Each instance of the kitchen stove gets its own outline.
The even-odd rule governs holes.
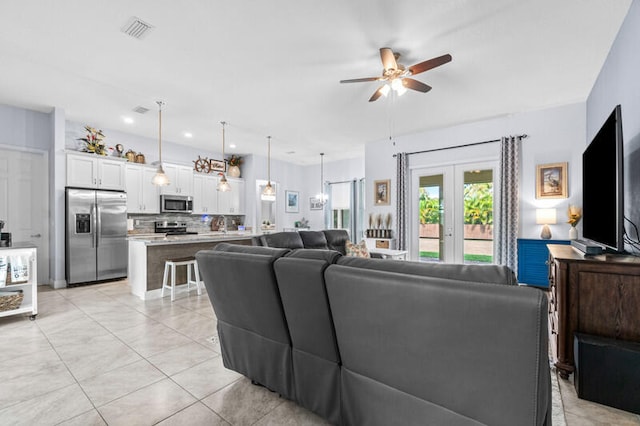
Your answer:
[[[154,224],[155,233],[164,233],[168,236],[193,235],[197,234],[197,232],[193,232],[187,231],[187,222],[163,221],[156,221]]]

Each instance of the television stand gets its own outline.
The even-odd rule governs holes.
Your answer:
[[[549,251],[549,340],[551,357],[562,378],[567,378],[574,370],[574,350],[573,341],[575,333],[583,333],[630,342],[640,342],[640,257],[612,254],[588,256],[571,246],[549,244]]]

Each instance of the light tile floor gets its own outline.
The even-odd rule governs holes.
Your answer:
[[[143,301],[132,295],[126,281],[57,290],[40,287],[37,319],[31,322],[26,315],[0,318],[0,425],[188,425],[327,425],[321,418],[263,388],[251,385],[249,380],[223,367],[215,330],[215,317],[206,293],[201,296],[181,290],[172,304],[168,298]],[[559,408],[553,424],[561,424],[564,416],[568,425],[640,425],[639,416],[578,399],[571,383],[560,379],[554,386],[554,393],[562,392],[562,402],[557,398],[553,408]]]

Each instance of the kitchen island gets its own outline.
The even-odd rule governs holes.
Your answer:
[[[162,283],[165,263],[167,259],[181,258],[195,255],[198,251],[211,249],[222,242],[246,245],[252,245],[253,234],[238,232],[221,233],[213,232],[204,234],[191,235],[169,236],[155,234],[149,235],[129,236],[128,241],[129,248],[128,279],[132,294],[137,296],[144,300],[152,299],[161,297]],[[179,267],[176,274],[176,283],[186,282],[186,267]]]

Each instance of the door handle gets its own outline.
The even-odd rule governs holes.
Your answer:
[[[41,236],[41,234],[37,233],[39,234],[35,234],[29,236],[32,238],[40,238]]]

